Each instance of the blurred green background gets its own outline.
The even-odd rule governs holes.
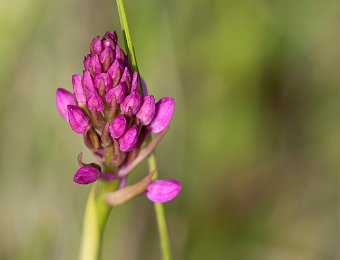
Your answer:
[[[183,186],[181,195],[166,206],[174,258],[181,260],[206,259],[293,260],[340,259],[340,87],[340,2],[336,0],[265,1],[207,0],[155,0],[139,1],[125,0],[126,8],[141,73],[157,98],[174,95],[177,105],[170,132],[157,150],[161,178],[182,180]],[[59,116],[55,107],[55,91],[57,87],[71,88],[71,74],[82,72],[82,58],[88,51],[91,38],[106,31],[120,28],[116,6],[113,0],[93,1],[81,0],[0,0],[0,255],[0,259],[77,259],[84,206],[89,187],[75,185],[71,179],[77,167],[76,155],[85,148],[81,140]],[[152,205],[143,196],[112,211],[105,235],[103,259],[160,259],[157,231]],[[144,164],[133,175],[138,180],[147,172]],[[91,155],[87,152],[84,160],[91,160]]]

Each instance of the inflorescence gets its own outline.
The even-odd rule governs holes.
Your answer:
[[[77,170],[74,176],[74,182],[80,184],[88,184],[99,180],[108,181],[116,179],[120,179],[120,186],[122,190],[126,182],[126,177],[131,170],[151,153],[166,132],[174,111],[175,106],[174,99],[170,97],[161,98],[156,104],[154,95],[148,95],[145,82],[139,76],[137,71],[133,70],[127,56],[118,44],[117,34],[113,32],[107,32],[102,38],[98,36],[93,39],[90,46],[90,53],[83,58],[84,69],[82,75],[76,74],[72,76],[73,93],[59,87],[56,92],[56,103],[59,113],[69,124],[74,132],[83,135],[85,145],[95,154],[102,166],[94,163],[86,164],[82,162],[82,153],[77,157],[81,167]],[[181,188],[180,182],[172,180],[157,180],[152,182],[151,178],[145,187],[146,197],[152,201],[162,203],[170,200],[177,196]],[[148,136],[152,133],[157,134],[151,142]]]

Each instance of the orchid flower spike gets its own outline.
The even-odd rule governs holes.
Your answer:
[[[127,177],[131,170],[135,167],[151,153],[157,144],[165,134],[174,112],[175,106],[174,98],[168,97],[163,97],[156,104],[154,95],[149,94],[144,80],[132,66],[123,50],[119,46],[116,32],[108,32],[102,37],[98,36],[94,37],[90,44],[89,53],[84,56],[83,64],[84,66],[82,74],[73,74],[72,81],[73,93],[59,87],[56,92],[56,103],[58,111],[62,118],[67,120],[73,131],[83,135],[85,146],[92,151],[101,163],[105,163],[114,169],[112,173],[102,173],[98,170],[85,165],[77,171],[74,178],[75,182],[84,184],[90,183],[99,178],[105,181],[116,178]],[[155,181],[148,186],[147,197],[156,201],[166,201],[177,195],[180,189],[180,185],[174,181]],[[151,132],[157,134],[150,142],[146,137]],[[107,151],[111,151],[108,156]]]

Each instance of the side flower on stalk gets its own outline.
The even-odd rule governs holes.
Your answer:
[[[118,190],[109,192],[105,197],[107,202],[112,205],[118,205],[117,201],[126,201],[144,193],[148,199],[154,202],[163,203],[171,200],[177,196],[181,188],[181,184],[177,181],[171,180],[158,180],[152,181],[152,173],[148,174],[141,182],[124,187],[126,180],[131,170],[152,153],[155,148],[166,132],[174,111],[175,105],[174,99],[170,97],[165,97],[156,102],[153,95],[147,95],[146,87],[136,70],[134,72],[127,56],[119,46],[116,32],[107,32],[102,38],[98,36],[93,39],[90,46],[90,53],[83,58],[84,69],[82,75],[76,73],[72,77],[73,93],[59,87],[56,92],[56,104],[60,115],[67,121],[74,132],[83,135],[85,145],[98,157],[99,164],[86,164],[82,162],[81,155],[78,159],[80,167],[74,175],[73,181],[78,184],[89,184],[100,180],[106,182],[113,180],[121,180]],[[153,133],[157,135],[151,142],[148,137]]]

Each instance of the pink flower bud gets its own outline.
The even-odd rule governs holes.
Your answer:
[[[87,93],[88,92],[93,91],[95,90],[92,78],[90,72],[87,70],[86,69],[83,73],[83,86]]]
[[[138,91],[138,74],[135,70],[133,73],[132,79],[131,88],[130,92],[137,91]]]
[[[112,48],[113,47],[105,47],[103,51],[100,54],[100,58],[99,56],[100,61],[103,65],[104,71],[108,71],[107,70],[113,61],[115,57],[114,52]]]
[[[157,133],[158,133],[165,129],[168,125],[172,117],[174,111],[175,105],[173,98],[169,97],[165,97],[157,101],[155,114],[149,126],[149,128],[152,132]]]
[[[87,130],[90,128],[90,121],[83,111],[78,107],[74,105],[69,105],[67,106],[68,112],[68,120],[71,127],[76,133],[82,134]]]
[[[149,200],[153,202],[160,203],[164,203],[169,201],[175,198],[179,193],[181,189],[181,183],[175,180],[155,180],[149,184],[146,191],[146,195]]]
[[[74,176],[73,181],[78,184],[89,184],[94,182],[98,179],[100,175],[100,171],[96,167],[90,166],[82,166],[84,167],[80,167],[76,172]]]
[[[106,95],[105,98],[107,102],[107,103],[111,103],[113,95],[115,96],[116,102],[117,104],[121,104],[126,96],[127,88],[125,84],[126,83],[120,83],[115,87],[109,90]]]
[[[107,72],[110,76],[113,82],[113,86],[115,86],[120,80],[120,79],[122,72],[122,66],[121,61],[120,61],[116,59],[112,64],[110,67]]]
[[[131,93],[124,99],[124,100],[121,105],[121,109],[126,115],[131,110],[132,113],[135,114],[138,112],[140,107],[142,103],[142,96],[136,91]]]
[[[90,72],[93,77],[97,74],[101,73],[102,71],[102,70],[98,55],[96,54],[95,54],[91,56],[89,63],[89,68],[88,68]]]
[[[116,47],[118,40],[116,33],[117,32],[106,32],[104,36],[102,41],[104,46],[107,47],[109,47],[114,50]]]
[[[118,139],[119,147],[119,149],[123,152],[128,152],[132,150],[136,144],[138,139],[138,129],[136,125],[132,125],[121,138]]]
[[[88,55],[84,56],[83,63],[85,70],[88,70],[90,66],[90,62],[91,54],[86,54]]]
[[[107,91],[112,88],[112,81],[110,75],[106,73],[101,73],[97,75],[96,76],[94,80],[95,86],[97,89],[101,89],[102,86],[106,91]]]
[[[100,37],[98,36],[96,36],[96,37],[92,39],[90,50],[92,54],[97,54],[99,55],[101,53],[102,49],[102,42]]]
[[[109,131],[111,135],[112,138],[119,138],[124,134],[126,130],[127,124],[126,118],[122,115],[118,115],[112,120],[109,126]]]
[[[116,48],[116,59],[122,61],[126,60],[125,59],[125,55],[122,49],[117,45]]]
[[[66,90],[62,88],[58,88],[56,92],[56,103],[59,114],[66,120],[68,121],[68,111],[67,106],[70,105],[76,105],[76,102],[73,94]]]
[[[82,84],[82,79],[81,75],[77,74],[75,74],[72,76],[72,80],[73,88],[77,102],[80,104],[85,104],[86,102],[86,98],[84,92],[84,90]]]
[[[139,121],[144,125],[149,125],[154,116],[155,112],[155,101],[154,96],[150,95],[152,96],[144,96],[144,100],[142,105],[139,111],[136,115],[137,119],[141,120]]]
[[[104,109],[104,103],[102,99],[96,91],[92,91],[87,94],[86,102],[87,106],[90,111],[103,111]]]
[[[117,35],[115,31],[114,32],[110,31],[107,31],[104,36],[104,39],[108,39],[113,40],[111,41],[115,44],[113,45],[116,45],[118,41],[118,39]]]
[[[126,66],[124,69],[121,79],[121,82],[124,82],[127,86],[129,90],[131,87],[131,75],[128,67]]]

